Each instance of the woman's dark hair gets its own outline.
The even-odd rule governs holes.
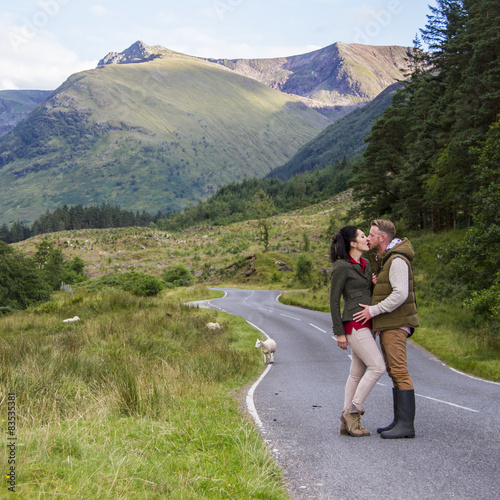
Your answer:
[[[332,263],[339,259],[347,259],[349,253],[351,249],[350,243],[356,240],[357,233],[358,231],[358,227],[350,225],[342,228],[337,234],[333,236],[330,249],[330,256]]]

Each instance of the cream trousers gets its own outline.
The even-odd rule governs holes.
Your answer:
[[[351,403],[360,411],[364,411],[364,403],[368,395],[385,371],[385,365],[384,360],[375,340],[375,336],[369,328],[363,328],[358,330],[353,329],[351,335],[346,335],[347,341],[352,351],[352,361],[350,369],[350,373],[346,383],[345,390],[344,410],[348,409]]]

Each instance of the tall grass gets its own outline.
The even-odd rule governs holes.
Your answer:
[[[153,298],[139,298],[122,291],[106,290],[92,294],[82,290],[72,298],[61,294],[54,302],[0,319],[0,382],[2,403],[8,392],[16,394],[17,430],[16,492],[23,498],[65,496],[79,498],[170,498],[175,499],[218,498],[287,498],[280,474],[253,425],[239,412],[238,391],[262,369],[260,357],[253,347],[253,333],[244,321],[215,311],[189,308],[181,304],[172,292]],[[223,328],[212,332],[204,327],[208,321],[217,321]],[[82,318],[78,323],[63,323],[62,319],[76,316]],[[7,471],[7,457],[2,453],[0,464]],[[6,405],[2,404],[2,412],[7,415]]]

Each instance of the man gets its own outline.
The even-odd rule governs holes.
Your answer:
[[[415,406],[414,386],[407,367],[406,340],[419,325],[415,300],[411,262],[414,256],[414,250],[409,240],[396,238],[396,230],[392,221],[379,219],[373,221],[368,239],[371,250],[375,251],[372,267],[376,276],[376,282],[373,292],[372,305],[359,304],[364,309],[353,316],[355,321],[365,322],[373,317],[373,329],[380,333],[381,348],[388,374],[393,382],[393,396],[394,420],[389,426],[377,429],[383,439],[415,438],[414,424]]]

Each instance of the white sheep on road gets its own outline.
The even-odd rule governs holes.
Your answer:
[[[257,339],[255,346],[255,348],[261,348],[264,358],[266,364],[270,364],[274,362],[274,355],[276,348],[276,342],[270,338],[265,341],[260,341],[262,340]]]

